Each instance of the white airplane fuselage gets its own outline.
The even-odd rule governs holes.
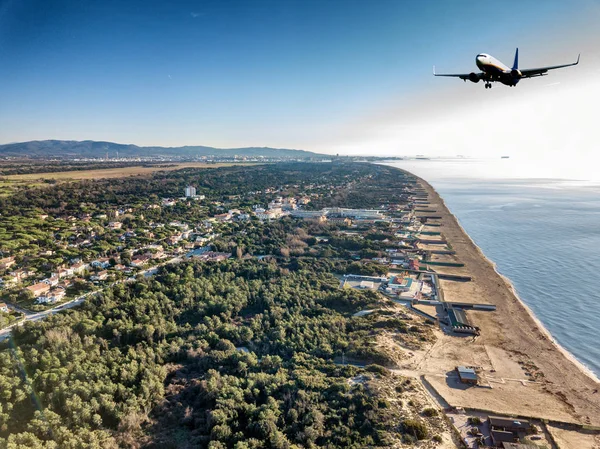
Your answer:
[[[476,64],[481,71],[486,75],[485,78],[486,81],[497,81],[508,86],[514,86],[518,83],[522,76],[521,72],[517,69],[512,69],[507,66],[497,59],[490,55],[482,53],[476,56]]]
[[[436,73],[434,65],[433,72],[433,76],[450,77],[458,78],[464,81],[470,81],[474,83],[484,81],[484,88],[491,88],[493,82],[499,82],[505,85],[512,87],[516,86],[521,79],[534,77],[545,76],[548,71],[573,66],[579,64],[579,54],[575,62],[565,64],[532,68],[519,69],[519,51],[517,47],[515,52],[514,61],[511,68],[489,54],[483,53],[478,54],[475,61],[477,66],[482,72],[477,73],[473,72],[469,73]]]

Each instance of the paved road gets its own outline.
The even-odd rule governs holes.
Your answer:
[[[12,305],[11,307],[25,314],[25,319],[22,320],[0,330],[0,341],[1,341],[9,337],[13,327],[19,326],[28,321],[37,321],[45,318],[50,315],[60,312],[62,310],[74,307],[81,304],[88,296],[98,293],[99,292],[88,292],[72,300],[47,310],[40,312],[35,312],[33,313],[24,309],[18,308]]]
[[[78,306],[89,296],[100,293],[102,291],[92,291],[84,294],[72,300],[41,312],[32,312],[14,305],[10,305],[11,308],[25,314],[25,319],[22,320],[0,330],[0,341],[1,341],[9,337],[14,327],[22,325],[25,321],[36,321],[41,320],[49,316],[57,313],[63,310]],[[180,263],[183,259],[180,257],[175,257],[163,263],[138,273],[146,277],[150,277],[154,275],[158,272],[159,267],[169,264]],[[132,282],[136,279],[133,278],[127,278],[127,279],[109,284],[109,285],[104,288],[110,288],[120,283]]]

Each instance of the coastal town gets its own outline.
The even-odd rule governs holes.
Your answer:
[[[489,291],[489,283],[500,277],[475,249],[435,191],[423,181],[404,172],[392,195],[374,189],[369,200],[348,200],[363,184],[375,182],[370,172],[358,179],[344,173],[335,183],[307,181],[272,183],[261,179],[262,189],[219,193],[209,186],[191,182],[179,187],[180,195],[144,195],[118,205],[108,202],[80,203],[75,210],[35,207],[24,217],[1,216],[2,254],[0,261],[0,314],[2,326],[0,337],[8,339],[14,327],[60,313],[110,289],[160,273],[163,267],[191,262],[217,266],[232,260],[291,262],[301,263],[310,258],[331,264],[331,274],[338,280],[338,290],[373,295],[378,304],[354,313],[353,319],[376,325],[383,316],[401,317],[411,325],[397,324],[372,335],[368,354],[376,354],[390,374],[415,381],[422,401],[430,403],[435,413],[443,417],[448,435],[438,438],[443,447],[499,447],[507,449],[575,447],[572,441],[596,442],[600,428],[600,408],[584,375],[573,379],[582,382],[575,401],[553,377],[553,372],[524,350],[515,350],[501,325],[507,313],[519,313],[527,320],[527,312],[517,308],[512,312]],[[338,364],[362,367],[371,362],[365,351],[346,351],[335,359]]]

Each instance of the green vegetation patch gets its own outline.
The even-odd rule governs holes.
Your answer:
[[[353,330],[351,314],[336,311],[332,305],[354,313],[375,300],[370,293],[337,289],[337,280],[327,273],[302,270],[293,272],[273,264],[254,261],[232,261],[220,264],[186,263],[166,268],[155,278],[117,286],[76,309],[15,329],[13,341],[0,352],[0,381],[3,386],[0,402],[0,444],[15,447],[43,447],[51,441],[62,447],[128,446],[143,440],[151,447],[181,447],[171,436],[178,435],[194,447],[287,447],[291,445],[341,447],[387,446],[398,436],[398,411],[369,389],[368,383],[347,381],[363,371],[355,367],[334,365],[333,358],[365,342],[362,332]],[[367,376],[380,376],[385,372],[372,366]]]

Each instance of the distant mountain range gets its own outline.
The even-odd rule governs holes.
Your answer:
[[[187,158],[203,156],[228,157],[238,156],[251,157],[284,158],[323,158],[328,156],[303,150],[283,149],[264,147],[254,147],[223,149],[204,146],[164,147],[153,146],[149,147],[142,147],[134,145],[99,141],[79,141],[46,140],[42,141],[32,141],[0,145],[0,157],[58,158],[104,158],[107,154],[111,158],[118,157],[122,158],[139,157],[158,157],[162,156]]]

